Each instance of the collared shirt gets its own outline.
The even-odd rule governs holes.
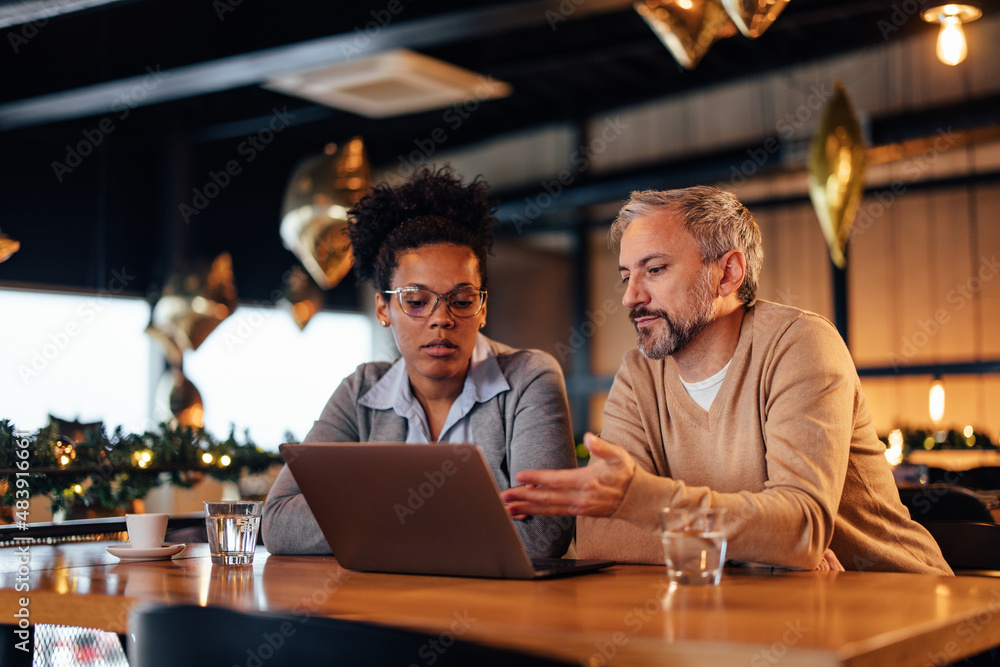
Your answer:
[[[484,336],[479,333],[471,358],[462,393],[454,401],[437,441],[441,443],[462,443],[475,442],[468,414],[476,404],[485,402],[511,388],[502,372],[495,356]],[[430,430],[424,410],[412,392],[404,359],[398,359],[390,369],[359,401],[363,406],[383,410],[390,409],[408,421],[406,443],[425,444],[430,443]]]

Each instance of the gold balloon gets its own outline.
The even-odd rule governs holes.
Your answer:
[[[840,269],[846,266],[846,248],[855,216],[863,194],[865,169],[867,158],[861,127],[842,84],[835,81],[835,94],[825,109],[816,134],[811,143],[808,166],[809,176],[809,193],[829,248],[831,259]]]
[[[737,29],[718,0],[637,0],[633,5],[635,9],[669,50],[678,63],[687,69],[694,69],[716,40],[734,35]]]
[[[180,366],[180,356],[186,350],[196,350],[213,330],[236,309],[237,303],[231,256],[227,253],[221,253],[212,263],[210,267],[188,268],[175,271],[153,309],[150,324],[145,331],[163,345],[168,359],[173,366]]]
[[[20,249],[20,243],[10,238],[1,232],[0,233],[0,263],[4,262]]]
[[[99,435],[103,423],[99,421],[97,422],[83,423],[78,420],[70,421],[49,414],[49,425],[55,427],[57,433],[61,436],[67,438],[74,443],[79,444],[85,442],[89,435]]]
[[[331,146],[324,155],[307,160],[294,171],[286,190],[280,232],[284,245],[292,251],[321,288],[328,289],[338,284],[351,268],[353,260],[347,230],[347,211],[367,192],[371,184],[370,166],[360,137],[355,137],[338,150]]]
[[[166,371],[161,379],[157,392],[157,403],[168,410],[170,427],[187,426],[194,428],[202,428],[204,424],[204,408],[200,393],[192,382],[185,376],[180,368],[175,367]]]
[[[741,33],[750,38],[757,38],[765,32],[787,5],[789,0],[722,0],[723,5],[729,16]]]
[[[301,267],[295,266],[288,273],[284,288],[284,296],[283,303],[290,311],[292,317],[299,329],[303,330],[315,314],[321,310],[323,305],[323,293],[319,287]]]

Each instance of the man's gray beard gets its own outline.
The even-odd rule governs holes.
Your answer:
[[[686,317],[671,318],[667,312],[662,310],[643,310],[644,313],[658,315],[668,331],[658,336],[648,329],[637,329],[637,342],[640,352],[648,359],[661,360],[681,350],[697,336],[715,317],[717,308],[711,294],[708,271],[706,270],[694,288],[695,301],[693,305],[693,311]]]

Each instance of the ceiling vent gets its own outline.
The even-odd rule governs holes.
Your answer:
[[[512,87],[491,77],[472,72],[424,55],[402,49],[384,53],[355,62],[285,75],[268,81],[265,88],[314,101],[332,107],[374,118],[382,118],[407,114],[464,103],[508,96]]]

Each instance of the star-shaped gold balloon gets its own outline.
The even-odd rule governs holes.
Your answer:
[[[819,127],[811,143],[808,165],[809,194],[815,209],[834,264],[840,268],[846,267],[846,250],[851,228],[863,195],[867,152],[860,124],[849,101],[846,91],[840,82],[835,82],[835,93],[823,112]]]
[[[775,20],[790,0],[721,0],[724,8],[742,34],[751,38],[756,38],[763,34]]]
[[[734,35],[738,30],[718,0],[638,0],[632,5],[668,49],[680,65],[687,69],[694,69],[716,40]]]
[[[0,262],[4,262],[20,249],[20,243],[0,232]]]
[[[300,266],[294,266],[287,274],[282,305],[286,306],[290,312],[293,320],[300,330],[303,330],[315,314],[321,310],[323,305],[323,292],[307,273]]]
[[[213,330],[238,307],[231,257],[228,253],[222,253],[212,262],[210,267],[187,267],[177,270],[170,278],[161,296],[153,307],[150,324],[145,331],[163,345],[165,353],[172,366],[180,366],[182,353],[187,350],[196,350]]]
[[[351,268],[353,260],[347,230],[347,212],[371,187],[370,167],[361,137],[355,137],[339,148],[331,146],[326,154],[308,160],[298,167],[293,174],[286,190],[280,234],[285,246],[292,251],[320,287],[326,290],[338,284]]]

